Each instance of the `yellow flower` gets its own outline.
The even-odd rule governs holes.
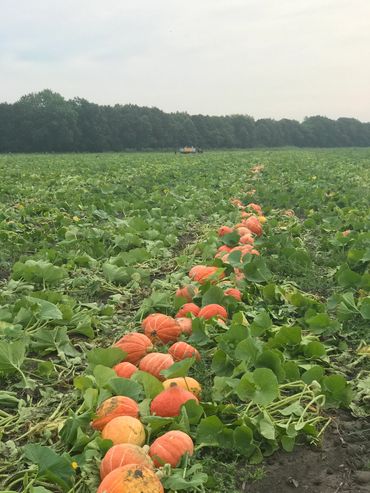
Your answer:
[[[79,467],[77,462],[72,462],[71,465],[71,467],[75,470]]]
[[[78,222],[80,221],[80,218],[77,216],[73,216],[72,220],[73,218],[73,221]]]

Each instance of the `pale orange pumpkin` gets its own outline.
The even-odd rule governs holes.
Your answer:
[[[119,341],[113,345],[119,348],[127,354],[126,359],[124,360],[136,365],[140,360],[144,356],[153,349],[153,345],[150,339],[146,335],[135,332],[124,335]]]
[[[192,319],[190,318],[185,317],[176,318],[176,320],[177,322],[181,328],[182,334],[190,335],[192,332]]]
[[[197,292],[198,291],[196,287],[189,285],[184,286],[184,287],[177,289],[175,296],[178,297],[186,299],[187,302],[191,302],[194,296]]]
[[[230,288],[226,290],[225,291],[225,295],[228,296],[235,298],[237,301],[241,301],[241,297],[242,297],[240,290],[239,290],[235,288]]]
[[[101,483],[96,493],[164,493],[164,489],[160,481],[153,470],[143,465],[131,464],[126,465],[115,469],[106,476]]]
[[[163,385],[164,389],[168,389],[171,385],[171,384],[175,384],[192,393],[197,397],[200,397],[202,389],[200,384],[198,381],[191,377],[178,377],[176,378],[168,379],[163,382]]]
[[[181,406],[190,400],[194,400],[197,404],[199,402],[196,396],[190,392],[182,388],[175,384],[171,384],[169,388],[159,393],[152,401],[150,407],[151,413],[157,415],[157,416],[168,417],[178,416],[180,413]]]
[[[208,320],[213,317],[217,316],[221,317],[225,319],[228,317],[226,309],[222,306],[218,304],[211,304],[207,305],[201,309],[198,315],[199,318],[203,318],[206,320]]]
[[[245,235],[241,236],[239,242],[242,244],[252,244],[254,243],[254,239],[252,235],[250,234],[243,234]]]
[[[113,470],[128,464],[139,464],[147,467],[153,470],[153,463],[148,453],[148,447],[144,448],[130,443],[123,443],[121,444],[117,444],[110,448],[102,460],[100,467],[100,477],[102,479]]]
[[[186,315],[191,314],[197,316],[200,310],[200,309],[196,304],[192,303],[185,303],[175,315],[175,319],[180,318],[186,317]]]
[[[261,224],[256,216],[250,216],[245,222],[246,227],[249,229],[258,236],[261,236],[263,232]]]
[[[194,445],[190,436],[179,430],[174,430],[166,433],[155,440],[150,447],[149,453],[154,463],[158,468],[165,464],[169,464],[173,467],[176,467],[179,463],[183,455],[187,453],[191,456],[194,451]]]
[[[150,315],[145,319],[143,320],[142,325],[145,331],[145,335],[149,338],[154,342],[161,342],[165,344],[176,341],[181,333],[181,329],[175,319],[169,316],[162,314],[159,313]]]
[[[168,349],[168,353],[172,356],[175,362],[177,362],[187,358],[190,358],[194,356],[199,362],[201,358],[197,349],[185,342],[180,341],[175,343]]]
[[[105,400],[99,407],[96,412],[96,418],[92,421],[91,425],[94,429],[98,430],[102,430],[111,420],[119,416],[128,416],[136,418],[139,416],[139,408],[137,403],[132,399],[128,397],[124,396],[115,396]]]
[[[174,359],[170,354],[156,353],[152,353],[145,356],[140,362],[139,366],[140,370],[147,372],[154,376],[160,380],[164,380],[165,378],[161,373],[161,371],[167,369],[174,364]]]
[[[140,446],[144,445],[145,441],[145,430],[143,424],[136,418],[129,416],[119,416],[114,418],[106,424],[102,431],[102,438],[110,440],[116,445],[122,443],[129,443]]]
[[[128,378],[129,379],[138,369],[135,365],[129,362],[125,361],[114,366],[113,369],[116,372],[117,376],[124,378]]]
[[[197,266],[192,268],[189,272],[189,276],[195,281],[200,282],[198,283],[203,284],[208,281],[212,283],[215,283],[222,279],[225,275],[222,269],[214,266]]]
[[[223,236],[227,234],[232,233],[233,229],[231,227],[225,226],[221,226],[218,230],[218,236],[222,237]]]

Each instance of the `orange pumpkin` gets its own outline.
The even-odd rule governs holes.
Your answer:
[[[181,341],[175,343],[168,349],[168,353],[172,356],[175,362],[188,358],[195,356],[196,360],[200,361],[201,357],[197,349],[185,342]]]
[[[258,215],[262,215],[262,209],[260,205],[253,203],[249,203],[247,206],[247,208],[249,208],[255,211]]]
[[[218,230],[218,236],[222,237],[223,236],[227,234],[232,233],[233,229],[227,226],[221,226]]]
[[[119,416],[114,418],[106,424],[102,431],[102,438],[111,440],[114,445],[122,443],[130,443],[135,445],[142,446],[145,442],[145,430],[143,424],[136,418],[129,416]]]
[[[169,388],[163,391],[156,396],[152,401],[150,407],[151,413],[157,415],[157,416],[168,417],[178,416],[180,413],[181,406],[190,400],[194,400],[198,403],[199,402],[196,396],[190,392],[182,388],[175,384],[171,384]]]
[[[241,281],[245,279],[245,275],[242,270],[238,269],[240,268],[235,268],[234,271],[235,275],[235,279],[238,281]]]
[[[101,483],[96,493],[164,493],[164,489],[160,481],[153,470],[143,465],[131,464],[126,465],[115,469],[106,476]]]
[[[251,232],[247,227],[241,226],[237,228],[236,229],[236,230],[240,237],[245,235],[248,234],[249,234],[250,236]]]
[[[145,331],[145,335],[153,341],[156,342],[161,342],[165,344],[176,341],[181,333],[181,329],[175,319],[169,316],[162,314],[159,313],[150,315],[145,319],[143,320],[142,325]]]
[[[153,349],[153,345],[150,339],[146,335],[134,332],[133,333],[129,333],[123,336],[114,346],[119,348],[127,354],[125,360],[133,364],[137,364],[143,356],[149,352]]]
[[[173,358],[170,354],[156,353],[151,353],[144,357],[140,362],[139,366],[140,370],[147,372],[154,376],[160,380],[164,380],[165,378],[160,372],[168,368],[174,364]]]
[[[163,382],[163,385],[164,389],[168,389],[171,385],[171,384],[175,384],[184,389],[189,391],[195,395],[196,397],[200,397],[200,396],[202,389],[200,384],[198,381],[191,377],[178,377],[176,378],[168,379]]]
[[[239,290],[235,288],[230,288],[226,290],[225,291],[225,295],[228,296],[235,298],[237,301],[241,301],[241,297],[242,297],[240,290]]]
[[[215,283],[217,282],[225,276],[224,272],[220,268],[213,266],[197,266],[192,268],[189,272],[189,276],[195,281],[200,282],[198,283],[203,284],[208,281]]]
[[[201,309],[198,315],[199,318],[203,318],[207,320],[208,320],[213,317],[218,316],[227,319],[227,313],[226,309],[222,306],[218,304],[210,304],[208,305],[207,305]]]
[[[181,431],[177,430],[173,430],[166,433],[155,440],[150,447],[149,453],[153,460],[155,466],[160,467],[165,464],[169,464],[173,467],[176,467],[185,453],[187,453],[191,456],[194,451],[194,447],[192,439],[188,435]]]
[[[100,467],[100,477],[102,479],[113,470],[128,464],[138,464],[143,465],[153,470],[153,463],[148,454],[148,451],[143,448],[133,444],[127,443],[123,444],[117,444],[110,448],[102,460]]]
[[[178,297],[185,298],[187,302],[191,302],[194,296],[197,292],[198,291],[195,287],[190,285],[187,285],[183,287],[178,289],[176,292],[175,296]]]
[[[250,235],[252,234],[243,234],[245,235],[241,236],[239,242],[242,244],[253,244],[254,242],[254,238]]]
[[[261,224],[256,216],[250,216],[245,222],[246,227],[249,229],[258,236],[261,236],[263,231],[262,228]]]
[[[97,417],[92,421],[91,425],[94,429],[98,430],[102,430],[111,420],[119,416],[129,416],[135,418],[139,417],[139,408],[137,403],[132,399],[128,397],[124,396],[115,396],[105,400],[99,407],[96,412]]]
[[[181,328],[182,334],[190,335],[192,332],[192,319],[190,318],[185,317],[176,318],[176,320],[177,322]]]
[[[175,316],[175,318],[182,318],[189,314],[193,314],[193,315],[197,316],[200,310],[200,309],[196,304],[192,303],[187,303],[182,306],[182,307],[177,313]]]
[[[124,378],[128,378],[129,379],[138,369],[136,366],[129,362],[121,362],[113,367],[113,370],[116,372],[117,376]]]

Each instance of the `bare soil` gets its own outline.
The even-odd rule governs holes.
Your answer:
[[[267,459],[264,465],[265,473],[264,477],[251,483],[249,479],[240,477],[240,493],[287,493],[295,491],[305,493],[370,493],[370,420],[354,418],[349,412],[339,412],[333,418],[333,422],[327,430],[321,446],[317,447],[311,446],[296,447],[291,454],[282,451],[275,453],[271,458]],[[250,468],[247,473],[250,479]]]

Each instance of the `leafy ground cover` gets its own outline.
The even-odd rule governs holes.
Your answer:
[[[141,416],[147,426],[149,442],[170,427],[188,432],[196,442],[196,455],[178,468],[167,472],[163,481],[169,491],[268,491],[280,473],[282,491],[303,481],[287,470],[284,454],[282,467],[276,467],[276,450],[282,448],[295,457],[298,443],[322,444],[324,436],[332,435],[338,407],[349,408],[356,418],[354,428],[366,432],[369,403],[368,345],[370,310],[368,261],[370,248],[368,187],[370,160],[368,149],[332,151],[260,151],[206,154],[188,159],[167,154],[4,156],[0,161],[5,179],[1,184],[0,233],[2,241],[0,311],[0,369],[2,377],[0,424],[2,430],[0,478],[6,490],[42,493],[49,491],[92,492],[98,483],[98,463],[108,446],[89,425],[99,402],[112,395],[127,395],[142,401]],[[194,320],[190,342],[200,350],[202,362],[186,361],[168,370],[167,377],[190,374],[203,384],[201,405],[186,404],[178,418],[159,418],[148,414],[148,401],[163,389],[160,382],[141,376],[127,382],[117,378],[111,367],[125,356],[108,347],[125,332],[139,329],[142,318],[155,311],[174,316],[184,300],[173,297],[180,284],[189,283],[188,270],[196,263],[213,264],[224,272],[229,285],[205,283],[194,300],[201,307],[215,302],[228,308],[228,322]],[[221,245],[235,246],[241,238],[233,233],[220,238],[216,230],[222,225],[233,226],[241,220],[240,211],[229,200],[237,197],[245,205],[252,201],[262,204],[267,220],[263,235],[254,240],[260,256],[231,253],[227,263],[213,257]],[[342,491],[360,491],[370,465],[366,453],[357,453],[361,458],[347,470],[360,469],[358,488]],[[241,302],[224,294],[225,287],[237,286],[242,294]],[[245,273],[245,280],[235,278],[235,268]],[[323,491],[331,491],[323,479]]]

